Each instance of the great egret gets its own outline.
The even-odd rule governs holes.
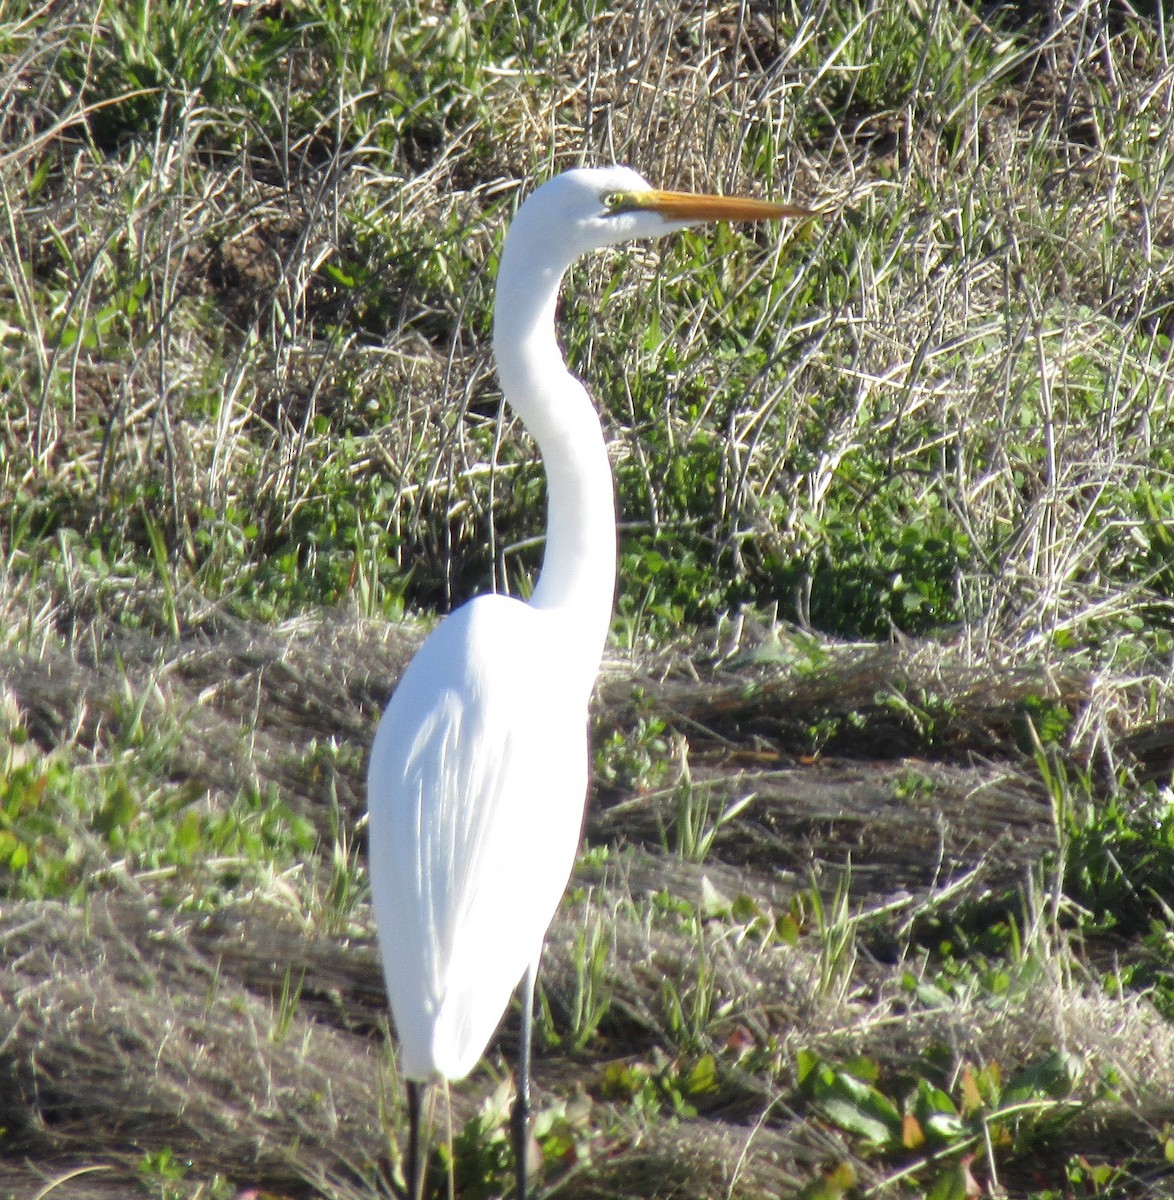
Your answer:
[[[575,860],[588,782],[587,711],[611,617],[615,580],[616,528],[612,478],[601,425],[584,385],[568,371],[555,336],[555,310],[561,281],[570,263],[588,251],[637,238],[655,238],[699,222],[808,216],[804,208],[744,198],[657,191],[629,167],[570,170],[548,181],[525,200],[508,230],[497,276],[493,343],[502,391],[540,448],[548,483],[547,534],[542,568],[529,603],[498,594],[479,595],[436,626],[405,671],[378,727],[368,768],[369,870],[384,971],[408,1089],[409,1129],[407,1177],[410,1200],[418,1194],[420,1088],[433,1078],[461,1079],[479,1060],[516,986],[523,980],[522,1035],[513,1126],[519,1200],[525,1199],[530,1037],[534,981],[543,941]]]

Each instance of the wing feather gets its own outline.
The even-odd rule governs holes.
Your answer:
[[[573,865],[587,783],[586,698],[568,693],[555,672],[557,634],[548,615],[505,597],[487,595],[458,610],[435,630],[405,673],[378,729],[369,769],[369,863],[389,997],[401,1047],[401,1067],[410,1078],[463,1078],[481,1056],[524,970],[536,957]]]

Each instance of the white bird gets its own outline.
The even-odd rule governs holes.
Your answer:
[[[522,1036],[513,1124],[518,1200],[525,1200],[530,1028],[535,974],[544,939],[576,858],[588,782],[588,707],[611,618],[615,583],[616,523],[611,470],[600,422],[584,385],[568,371],[555,336],[555,310],[562,278],[572,262],[588,251],[637,238],[655,238],[699,222],[809,216],[806,209],[750,199],[657,191],[629,167],[568,170],[532,192],[508,229],[497,276],[493,343],[502,391],[537,443],[547,472],[548,510],[544,561],[529,603],[499,594],[478,595],[437,625],[403,674],[378,727],[368,773],[370,881],[383,966],[408,1094],[409,1140],[406,1175],[410,1200],[420,1192],[419,1123],[421,1088],[434,1078],[463,1079],[480,1059],[519,981],[523,981]]]

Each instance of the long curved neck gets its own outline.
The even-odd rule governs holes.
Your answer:
[[[568,265],[566,248],[537,244],[514,224],[503,248],[495,298],[494,345],[498,371],[504,394],[538,444],[547,474],[548,502],[546,545],[541,572],[531,602],[534,608],[553,612],[566,619],[572,644],[581,650],[587,691],[594,681],[610,621],[615,589],[616,523],[612,476],[600,422],[584,386],[568,372],[555,335],[555,312],[560,284]]]

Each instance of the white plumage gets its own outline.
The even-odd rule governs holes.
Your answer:
[[[409,1192],[417,1191],[418,1086],[435,1077],[461,1079],[480,1058],[519,979],[527,979],[519,1089],[514,1124],[519,1196],[524,1196],[530,991],[542,943],[573,865],[588,781],[587,709],[610,621],[615,581],[616,529],[611,473],[600,422],[584,386],[568,372],[554,334],[559,284],[572,261],[590,250],[639,237],[656,237],[699,221],[804,215],[805,210],[760,201],[657,191],[627,167],[567,171],[536,190],[518,210],[503,247],[496,288],[494,346],[502,391],[540,447],[548,482],[547,536],[542,569],[529,604],[498,595],[475,598],[439,624],[408,667],[380,723],[369,764],[369,856],[372,896],[402,1069],[410,1082]]]

